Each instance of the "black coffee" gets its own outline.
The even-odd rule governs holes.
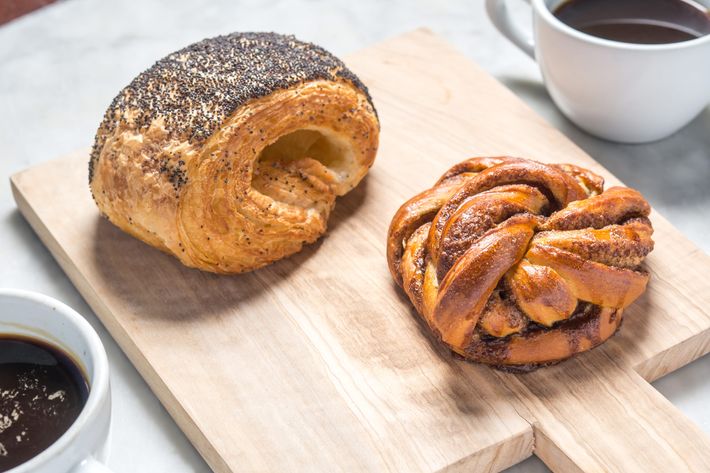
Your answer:
[[[710,12],[699,4],[689,0],[568,0],[560,5],[554,12],[555,16],[566,24],[578,30],[591,35],[611,40],[630,43],[651,44],[659,44],[680,42],[695,39],[710,33]]]
[[[6,471],[30,459],[48,447],[66,431],[79,415],[88,397],[88,385],[82,372],[69,356],[56,348],[36,340],[14,337],[4,337],[0,334],[0,472]]]

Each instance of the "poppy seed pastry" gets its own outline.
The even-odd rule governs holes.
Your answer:
[[[603,179],[590,171],[570,164],[549,165],[520,158],[472,158],[449,169],[433,187],[408,200],[393,217],[388,236],[388,264],[394,280],[401,286],[432,331],[453,350],[468,359],[516,371],[526,371],[564,359],[597,346],[613,335],[621,324],[623,311],[644,292],[650,275],[639,266],[653,247],[649,205],[636,190],[616,186],[603,191]]]
[[[379,122],[366,86],[338,59],[318,46],[275,33],[237,33],[204,40],[164,57],[132,81],[111,103],[97,133],[89,165],[89,181],[93,197],[103,215],[122,230],[174,256],[187,266],[218,273],[237,273],[253,270],[299,251],[304,244],[312,243],[324,233],[336,198],[355,188],[373,163],[378,146]]]

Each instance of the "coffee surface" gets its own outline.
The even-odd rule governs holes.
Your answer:
[[[79,415],[88,397],[88,385],[82,372],[69,356],[56,348],[37,340],[0,336],[0,472],[6,471],[32,458],[56,441],[71,425]]]
[[[688,0],[568,0],[555,9],[554,13],[556,17],[566,24],[580,31],[598,37],[621,42],[645,44],[660,44],[680,42],[699,38],[710,33],[710,12],[699,4]]]

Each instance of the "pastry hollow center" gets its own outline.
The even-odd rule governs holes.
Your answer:
[[[300,129],[279,137],[275,142],[264,148],[255,164],[252,186],[255,190],[275,200],[303,208],[325,208],[331,206],[339,184],[350,177],[347,173],[352,160],[352,152],[349,145],[340,138],[327,130]]]
[[[347,147],[336,138],[320,130],[306,129],[301,129],[282,136],[263,150],[259,158],[259,164],[266,164],[276,162],[286,165],[296,163],[303,158],[313,159],[335,172],[341,170],[346,163]]]

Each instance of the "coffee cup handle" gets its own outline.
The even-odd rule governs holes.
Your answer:
[[[523,31],[517,26],[513,22],[509,15],[505,0],[486,0],[486,8],[488,16],[496,28],[509,40],[517,46],[530,57],[535,59],[534,42],[532,35]],[[529,4],[531,0],[524,0]]]
[[[107,466],[92,457],[88,457],[77,465],[70,473],[114,473]]]

